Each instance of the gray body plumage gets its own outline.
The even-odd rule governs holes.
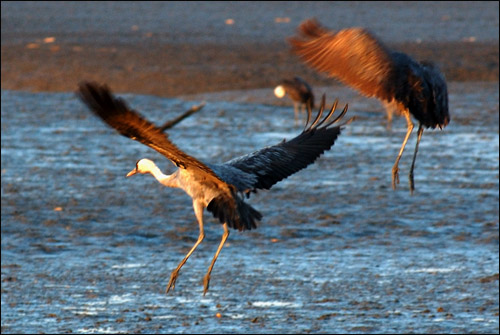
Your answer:
[[[214,164],[206,163],[206,165],[226,183],[234,185],[238,191],[242,193],[246,193],[250,190],[254,188],[257,181],[256,175],[252,173],[247,173],[237,168],[232,166],[228,161],[226,164]]]

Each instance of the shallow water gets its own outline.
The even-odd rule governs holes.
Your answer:
[[[345,97],[351,105],[348,114],[359,118],[346,127],[332,149],[313,165],[248,200],[265,217],[256,231],[232,233],[213,270],[210,291],[203,297],[202,278],[217,247],[223,229],[209,215],[205,215],[206,238],[183,268],[173,293],[165,295],[164,290],[171,272],[196,240],[198,231],[190,199],[180,190],[165,189],[149,176],[124,177],[139,158],[148,157],[171,173],[173,165],[151,149],[116,134],[88,112],[73,94],[35,94],[2,90],[2,256],[2,333],[59,332],[106,333],[126,332],[225,333],[371,332],[376,333],[420,332],[425,333],[498,333],[499,211],[499,128],[498,83],[450,84],[451,124],[442,131],[424,131],[415,172],[416,193],[409,196],[407,178],[415,137],[411,140],[400,164],[401,183],[395,192],[390,187],[390,170],[406,130],[404,119],[396,117],[392,132],[386,131],[383,108],[377,101],[352,95]],[[294,136],[302,128],[294,125],[292,108],[245,102],[209,101],[204,109],[169,131],[169,136],[181,149],[207,162],[221,162]],[[200,102],[123,94],[132,106],[152,121],[160,124]]]

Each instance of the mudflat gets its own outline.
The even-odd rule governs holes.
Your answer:
[[[499,81],[498,3],[492,2],[419,4],[415,3],[308,3],[267,3],[260,5],[246,2],[232,5],[221,3],[145,3],[137,4],[127,2],[115,4],[68,3],[64,4],[37,3],[2,3],[1,89],[72,92],[82,79],[106,82],[118,92],[130,92],[170,97],[187,94],[274,87],[281,79],[297,75],[307,79],[314,86],[336,85],[334,81],[307,68],[289,49],[286,39],[294,34],[301,21],[314,16],[331,30],[354,26],[363,26],[368,28],[390,47],[409,54],[418,60],[430,59],[440,66],[448,81]]]

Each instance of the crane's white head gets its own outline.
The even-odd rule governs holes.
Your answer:
[[[125,177],[129,177],[135,174],[139,173],[143,174],[150,173],[156,166],[154,162],[148,159],[144,158],[137,161],[135,169],[129,172]]]
[[[274,90],[274,93],[276,97],[281,98],[283,98],[284,97],[286,92],[285,91],[284,87],[281,85],[277,86]]]

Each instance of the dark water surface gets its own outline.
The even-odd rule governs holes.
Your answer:
[[[499,280],[499,173],[499,128],[498,83],[450,84],[452,123],[443,131],[424,131],[416,169],[416,194],[410,197],[406,180],[414,144],[413,137],[401,162],[401,184],[395,192],[390,187],[390,171],[406,129],[404,119],[396,118],[392,133],[385,130],[383,109],[377,101],[350,97],[350,114],[359,118],[345,129],[333,148],[315,164],[249,200],[265,217],[257,230],[243,233],[233,231],[214,268],[209,293],[202,297],[202,280],[223,231],[210,215],[205,215],[206,238],[183,268],[174,291],[166,296],[164,290],[171,272],[196,240],[198,229],[189,197],[182,191],[162,187],[150,176],[124,177],[139,158],[149,157],[170,173],[174,166],[153,150],[116,134],[91,115],[72,94],[38,94],[2,91],[1,176],[2,198],[1,309],[2,333],[59,332],[107,333],[126,332],[216,333],[376,332],[460,333],[465,332],[498,333]],[[206,161],[220,162],[297,135],[292,108],[258,104],[215,101],[170,131],[170,137],[183,150]],[[158,124],[179,114],[197,102],[125,94],[133,107]]]

